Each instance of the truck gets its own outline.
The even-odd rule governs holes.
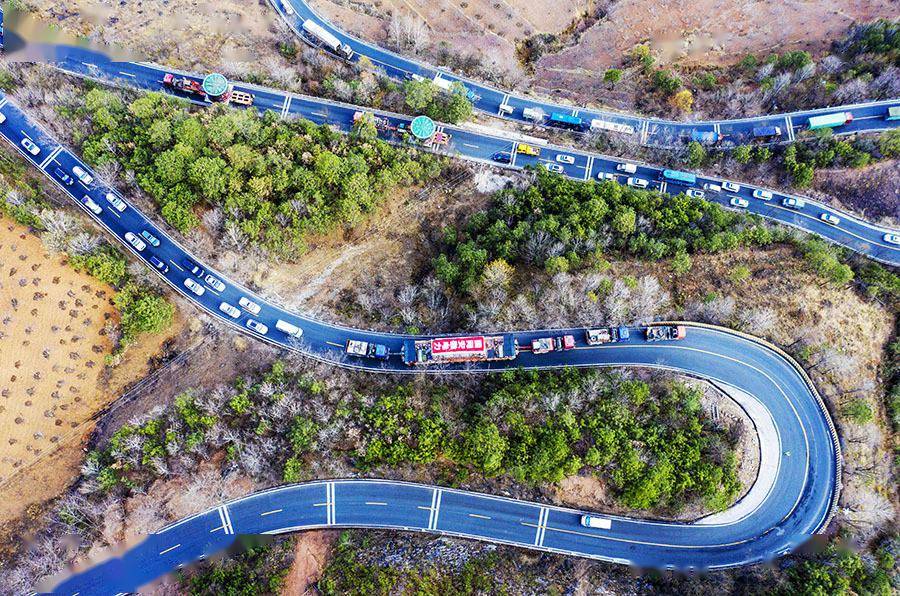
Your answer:
[[[724,135],[713,131],[691,131],[691,140],[704,145],[714,145],[720,142],[724,139]]]
[[[194,95],[197,95],[205,98],[206,94],[202,88],[201,82],[187,77],[180,77],[171,73],[166,73],[162,81],[163,85],[171,89]]]
[[[831,128],[844,125],[853,121],[853,114],[850,112],[837,112],[839,113],[828,114],[810,117],[808,121],[808,130],[815,130],[825,128]]]
[[[345,350],[346,355],[368,358],[386,360],[389,358],[389,351],[386,345],[351,339],[346,341]]]
[[[646,328],[645,332],[647,341],[655,341],[678,340],[684,339],[686,335],[686,327],[682,325],[651,325]]]
[[[556,112],[552,112],[548,121],[548,125],[571,130],[581,130],[583,127],[583,122],[581,118],[573,115]]]
[[[288,335],[296,338],[300,338],[303,334],[303,330],[299,327],[293,324],[280,319],[278,319],[275,324],[276,329]]]
[[[517,153],[534,156],[540,156],[541,152],[540,148],[536,146],[523,143],[517,143]]]
[[[382,131],[395,130],[395,127],[392,126],[388,118],[376,115],[370,112],[356,111],[353,116],[353,123],[355,124],[362,119],[366,118],[370,118],[377,130]]]
[[[782,134],[781,128],[777,126],[761,126],[752,128],[751,133],[751,137],[756,140],[763,140],[776,138],[781,136]]]
[[[197,96],[210,101],[225,102],[246,106],[252,106],[255,96],[248,92],[235,90],[231,84],[221,75],[209,75],[218,78],[216,82],[222,92],[216,95],[209,95],[205,89],[202,82],[185,76],[181,76],[171,73],[166,73],[163,78],[162,84],[170,89]]]
[[[452,135],[448,133],[441,131],[436,131],[432,136],[424,142],[424,145],[433,147],[437,147],[447,145],[451,141]]]
[[[523,118],[539,123],[543,121],[546,116],[546,113],[542,109],[538,108],[523,108]]]
[[[459,87],[454,87],[457,82],[442,78],[440,74],[437,74],[432,81],[437,86],[443,91],[449,93],[453,93]],[[460,82],[457,83],[465,90],[465,98],[471,102],[476,102],[480,97],[473,91]]]
[[[575,339],[573,335],[566,335],[564,336],[537,338],[532,341],[532,352],[535,354],[542,354],[557,351],[569,350],[575,348]]]
[[[590,130],[592,131],[605,130],[627,134],[634,134],[635,130],[633,126],[597,119],[592,119],[590,122]]]
[[[353,56],[353,51],[347,44],[343,44],[333,35],[312,20],[308,19],[303,22],[302,27],[305,39],[317,47],[321,47],[329,51],[338,57],[349,61]]]
[[[429,339],[408,339],[403,341],[403,361],[409,366],[436,364],[512,360],[516,358],[519,349],[517,340],[509,334],[494,336],[441,337]]]
[[[591,329],[586,329],[586,340],[587,344],[593,346],[627,340],[630,334],[628,328],[623,325],[618,327],[614,327]]]

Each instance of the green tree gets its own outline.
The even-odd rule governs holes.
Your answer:
[[[855,423],[862,425],[871,422],[874,418],[874,414],[872,409],[868,402],[865,398],[856,398],[851,400],[842,407],[842,414]]]
[[[116,295],[113,299],[114,303],[121,313],[122,342],[127,345],[142,333],[158,333],[170,325],[174,315],[174,307],[162,297],[148,292],[132,283],[127,283]]]
[[[683,275],[689,272],[692,267],[692,259],[685,251],[679,251],[672,260],[671,265],[673,273],[677,276]]]
[[[886,158],[891,158],[900,156],[900,128],[895,128],[895,129],[882,133],[879,137],[878,142],[879,150]]]
[[[422,113],[432,104],[440,90],[431,80],[409,80],[404,85],[405,102],[408,107],[415,112]]]
[[[733,158],[739,163],[743,164],[747,164],[751,159],[752,155],[751,154],[752,150],[750,146],[746,145],[742,145],[735,147],[732,153]]]
[[[605,71],[603,79],[606,82],[614,85],[620,81],[622,77],[622,69],[610,68]]]
[[[633,209],[625,207],[627,208],[621,208],[614,216],[611,226],[614,231],[623,236],[628,236],[632,234],[636,231],[636,213]]]
[[[501,472],[503,463],[508,447],[508,440],[502,436],[497,425],[489,420],[482,418],[476,423],[468,427],[462,434],[460,440],[460,462],[472,465],[486,476],[493,476]]]
[[[707,157],[707,153],[703,145],[695,141],[693,141],[688,144],[687,163],[690,167],[695,168],[702,166],[705,162]]]

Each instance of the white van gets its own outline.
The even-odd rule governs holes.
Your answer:
[[[631,163],[622,163],[617,165],[617,170],[620,171],[631,174],[636,173],[636,165]]]
[[[717,192],[721,192],[722,188],[720,185],[712,183],[705,183],[703,186],[704,189],[708,191]]]
[[[284,12],[289,16],[294,16],[295,12],[290,2],[290,0],[282,0],[282,4]]]
[[[611,529],[611,521],[610,519],[589,515],[581,515],[581,525],[585,527],[600,529]]]
[[[297,326],[282,320],[278,319],[275,326],[278,330],[288,335],[299,338],[303,335],[303,330]]]

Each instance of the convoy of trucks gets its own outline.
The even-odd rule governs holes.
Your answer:
[[[403,360],[408,365],[422,365],[461,362],[508,360],[514,359],[518,353],[518,342],[512,335],[489,336],[448,337],[420,340],[406,339],[403,344]]]

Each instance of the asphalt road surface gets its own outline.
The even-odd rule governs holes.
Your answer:
[[[315,13],[305,0],[269,0],[282,17],[304,42],[323,47],[321,40],[306,33],[303,28],[304,21],[311,20],[353,50],[352,63],[364,56],[391,77],[402,81],[417,77],[432,79],[438,76],[443,80],[462,83],[473,96],[473,105],[479,111],[502,118],[530,124],[548,125],[552,113],[579,118],[582,122],[582,130],[588,130],[593,119],[624,127],[630,131],[622,134],[638,135],[639,142],[644,145],[663,147],[678,147],[691,140],[694,133],[710,133],[721,136],[723,141],[733,146],[758,141],[752,137],[752,129],[758,127],[779,127],[781,135],[771,138],[769,142],[792,142],[798,132],[808,128],[809,118],[818,115],[848,112],[853,114],[852,121],[835,129],[836,134],[883,130],[900,125],[900,121],[885,121],[888,108],[900,106],[900,99],[896,99],[731,120],[696,122],[678,122],[607,111],[551,103],[535,97],[518,96],[413,60],[349,35]],[[540,121],[526,117],[525,109],[537,109],[546,116]]]
[[[776,479],[766,499],[744,516],[725,524],[693,525],[611,517],[610,529],[589,529],[580,525],[580,512],[461,491],[378,480],[340,480],[289,486],[242,498],[180,522],[153,535],[124,554],[67,579],[53,591],[65,594],[95,594],[127,592],[182,564],[230,545],[237,534],[282,532],[321,527],[372,527],[427,531],[607,560],[642,567],[711,569],[750,564],[770,559],[793,549],[825,526],[830,518],[839,487],[840,452],[832,424],[815,390],[795,363],[765,343],[721,329],[690,325],[685,340],[647,342],[641,329],[633,328],[627,341],[590,347],[582,329],[511,332],[520,346],[529,346],[533,338],[573,334],[577,345],[571,350],[539,355],[523,349],[514,360],[446,365],[439,370],[496,370],[513,367],[536,368],[618,366],[645,366],[676,370],[738,388],[758,398],[776,422],[780,456]],[[404,336],[346,328],[288,312],[256,295],[190,256],[187,250],[100,180],[66,185],[54,173],[57,167],[69,173],[76,164],[90,172],[90,168],[32,121],[25,113],[0,94],[0,111],[6,116],[0,134],[32,164],[50,178],[105,229],[197,307],[253,337],[342,366],[374,371],[415,372],[400,358]],[[387,361],[345,356],[343,347],[349,338],[385,344],[391,352]],[[237,306],[242,296],[260,306],[257,314],[242,308],[235,319],[220,310],[222,301]],[[158,239],[159,246],[146,245],[139,251],[124,238],[130,232],[139,238],[145,230]],[[275,328],[279,318],[304,330],[299,340]],[[202,278],[187,271],[189,258],[205,270]],[[204,291],[200,296],[186,289],[185,280],[196,282]],[[106,198],[108,193],[126,204],[121,212]],[[35,156],[21,144],[27,138],[39,150]],[[255,331],[246,326],[251,319],[266,326]]]

